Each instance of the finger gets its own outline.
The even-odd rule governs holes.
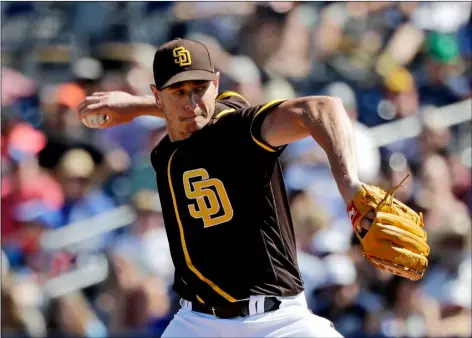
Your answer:
[[[85,98],[86,102],[90,103],[88,104],[96,103],[101,101],[101,97],[100,96],[96,96],[92,95],[93,96],[88,96]]]
[[[84,100],[87,105],[88,105],[100,102],[101,101],[101,97],[97,96],[87,96]]]
[[[365,218],[361,220],[360,224],[361,228],[366,229],[364,230],[369,230],[372,224],[372,221],[368,219]]]
[[[87,106],[87,102],[85,99],[81,101],[77,107],[77,112],[80,114]]]
[[[375,218],[375,214],[373,210],[372,210],[365,216],[367,219],[374,220]]]
[[[109,109],[108,109],[101,104],[99,103],[95,103],[97,104],[91,104],[87,106],[79,112],[79,114],[80,118],[84,118],[91,115],[97,114],[107,114],[109,113]]]
[[[99,103],[101,99],[100,98],[100,97],[87,96],[86,98],[81,101],[77,107],[77,109],[79,113],[83,110],[87,108],[89,106],[96,103]]]
[[[95,92],[91,95],[94,96],[103,96],[107,94],[107,92]]]
[[[358,232],[362,232],[364,230],[369,230],[372,224],[371,221],[370,221],[366,219],[362,219],[356,226],[356,229]]]
[[[366,218],[363,218],[356,226],[356,230],[362,238],[365,236],[371,227],[372,225],[372,221]]]

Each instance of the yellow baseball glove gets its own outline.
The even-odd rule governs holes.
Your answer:
[[[421,279],[428,265],[427,258],[431,250],[427,242],[427,235],[423,228],[424,224],[422,214],[417,213],[403,203],[393,197],[394,193],[408,176],[403,179],[401,183],[388,192],[374,186],[364,185],[347,207],[347,213],[350,218],[355,232],[361,243],[364,256],[374,266],[400,276],[413,280]],[[371,210],[376,215],[367,233],[360,232],[360,222]]]

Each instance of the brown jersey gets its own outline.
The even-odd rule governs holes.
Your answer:
[[[304,290],[298,266],[294,233],[280,165],[278,159],[284,147],[273,148],[260,138],[261,125],[268,111],[280,104],[283,100],[272,101],[264,105],[250,107],[244,99],[236,93],[226,92],[218,97],[215,118],[206,126],[184,141],[171,142],[167,135],[152,151],[151,160],[156,173],[157,182],[169,244],[175,268],[174,290],[182,297],[191,301],[198,301],[213,305],[245,299],[252,295],[293,296]]]

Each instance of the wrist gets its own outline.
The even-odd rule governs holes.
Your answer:
[[[145,96],[140,96],[138,97],[136,113],[135,117],[147,115],[156,116],[161,117],[161,110],[157,107],[155,99],[156,98],[152,95],[147,95]]]
[[[354,197],[361,188],[362,187],[362,183],[358,180],[344,180],[342,181],[337,183],[340,194],[344,201],[346,205],[346,206],[352,201]]]
[[[138,117],[143,116],[158,116],[157,110],[158,110],[152,95],[151,97],[147,96],[133,96],[133,98],[124,111],[124,113],[119,115],[120,123],[125,123],[129,122]]]

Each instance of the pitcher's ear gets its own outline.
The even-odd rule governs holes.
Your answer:
[[[162,109],[162,101],[160,95],[161,92],[155,85],[151,84],[150,86],[151,90],[153,92],[155,99],[157,107]]]
[[[218,95],[219,89],[220,73],[218,72],[215,74],[217,75],[216,79],[212,81],[213,84],[215,88],[216,95]]]

